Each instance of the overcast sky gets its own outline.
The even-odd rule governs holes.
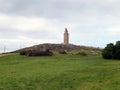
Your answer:
[[[80,45],[90,46],[101,47],[105,47],[107,43],[111,43],[110,42],[114,43],[120,39],[120,0],[0,0],[0,49],[2,53],[3,51],[3,47],[6,46],[7,51],[14,50],[25,47],[43,43],[63,43],[63,35],[65,27],[67,27],[70,35],[70,43]]]

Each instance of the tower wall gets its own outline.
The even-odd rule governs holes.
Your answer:
[[[67,44],[65,45],[69,44],[69,34],[67,28],[65,28],[64,37],[64,44]]]

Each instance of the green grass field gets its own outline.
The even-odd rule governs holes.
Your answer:
[[[100,55],[96,56],[89,55],[87,56],[82,56],[70,54],[65,55],[55,54],[54,56],[50,57],[33,57],[21,56],[17,54],[13,54],[8,56],[0,57],[0,90],[120,90],[120,61],[118,60],[104,60]]]

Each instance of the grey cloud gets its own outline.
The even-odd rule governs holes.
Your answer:
[[[31,15],[40,16],[48,18],[66,19],[70,19],[69,16],[74,16],[75,18],[76,14],[79,14],[80,16],[81,13],[90,14],[107,15],[105,14],[114,14],[118,13],[118,9],[120,9],[120,5],[119,7],[120,2],[118,1],[117,1],[114,3],[109,3],[109,1],[100,1],[102,2],[98,1],[98,2],[95,0],[79,0],[81,1],[77,0],[69,0],[65,1],[61,0],[4,0],[10,4],[4,5],[1,7],[0,8],[0,12],[1,12],[17,15]]]
[[[10,39],[11,38],[12,39],[19,35],[20,32],[18,32],[15,30],[8,28],[0,28],[0,38],[3,39]]]

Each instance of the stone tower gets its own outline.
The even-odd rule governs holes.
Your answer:
[[[67,28],[65,28],[64,37],[64,44],[67,45],[69,44],[69,34]]]

